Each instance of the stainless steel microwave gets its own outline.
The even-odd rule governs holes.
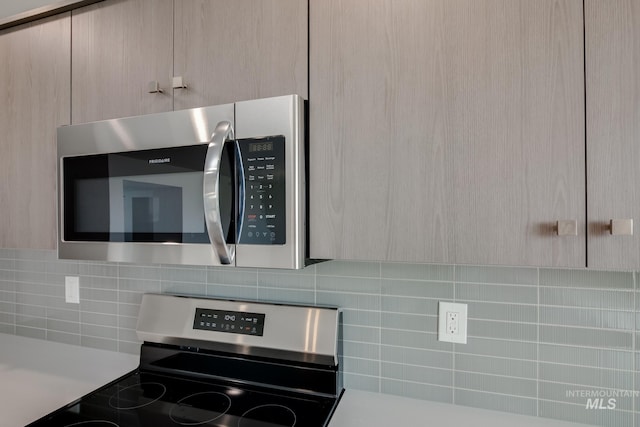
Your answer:
[[[57,133],[59,213],[58,226],[58,257],[64,259],[100,260],[119,262],[214,265],[297,269],[305,266],[306,254],[305,103],[298,95],[291,95],[228,104],[60,127]]]

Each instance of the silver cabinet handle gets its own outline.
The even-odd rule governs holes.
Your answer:
[[[611,235],[618,235],[633,236],[633,219],[611,219],[609,226],[609,231]]]
[[[183,83],[183,77],[181,76],[174,76],[172,80],[172,88],[175,89],[187,89],[187,85]]]
[[[235,254],[235,246],[231,245],[227,245],[223,231],[219,196],[219,182],[221,162],[224,145],[226,141],[234,138],[233,126],[227,121],[223,121],[218,123],[213,133],[207,150],[204,167],[203,190],[205,217],[205,221],[208,233],[211,243],[219,258],[221,264],[232,264]]]
[[[576,220],[558,220],[556,223],[556,231],[558,236],[578,236],[578,225]]]
[[[158,81],[150,81],[148,84],[148,93],[163,93],[163,90],[161,89]]]

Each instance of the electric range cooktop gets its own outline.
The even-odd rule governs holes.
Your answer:
[[[138,335],[143,341],[139,368],[84,397],[32,423],[32,427],[57,426],[117,427],[184,426],[251,427],[326,427],[343,392],[338,361],[339,310],[332,308],[299,306],[193,298],[168,295],[148,294],[143,297],[137,329]]]

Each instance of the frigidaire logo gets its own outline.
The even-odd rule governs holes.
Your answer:
[[[149,164],[157,164],[170,163],[171,159],[169,158],[159,158],[157,159],[149,159]]]

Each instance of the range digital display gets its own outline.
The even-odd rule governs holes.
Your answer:
[[[193,329],[197,329],[221,332],[248,335],[263,336],[264,330],[265,314],[219,310],[196,308],[196,310]]]

